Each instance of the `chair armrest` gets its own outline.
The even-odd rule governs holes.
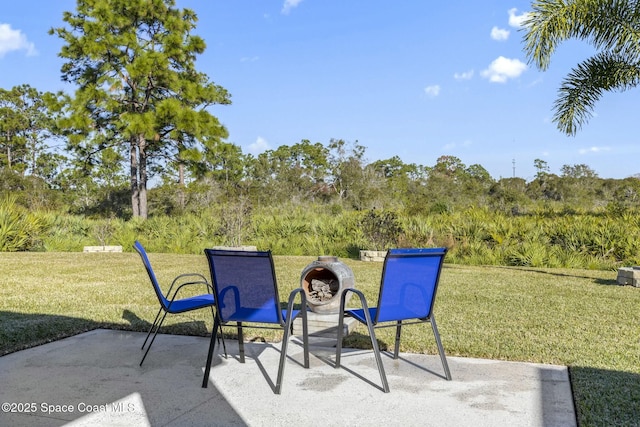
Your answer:
[[[287,310],[288,317],[293,310],[294,301],[298,293],[300,294],[301,302],[301,307],[300,312],[307,311],[307,307],[306,294],[303,288],[295,288],[290,294],[288,299]],[[286,322],[286,318],[282,320]]]
[[[186,277],[197,277],[200,279],[197,281],[192,281],[188,283],[207,283],[208,285],[208,279],[207,281],[206,277],[201,274],[197,273],[183,273],[185,274],[181,274],[174,278],[168,291],[167,294],[170,294],[173,287],[178,281]]]
[[[361,304],[362,304],[362,308],[368,311],[368,305],[365,296],[362,291],[352,288],[345,288],[342,292],[340,298],[340,309],[343,313],[346,308],[346,298],[349,292],[356,294],[360,300]]]
[[[345,304],[346,306],[346,297],[349,292],[356,294],[360,300],[364,314],[366,320],[368,324],[374,325],[371,318],[370,312],[366,298],[364,294],[359,290],[351,288],[347,288],[342,291],[341,295],[340,304],[340,313],[343,314],[346,312]]]
[[[174,279],[167,293],[167,300],[173,301],[176,297],[181,289],[186,286],[197,285],[205,285],[207,293],[215,294],[213,288],[202,274],[196,273],[186,273],[178,276]],[[177,287],[171,296],[171,291],[176,284],[183,279],[187,278],[189,277],[199,278],[199,280],[192,280],[182,283]]]

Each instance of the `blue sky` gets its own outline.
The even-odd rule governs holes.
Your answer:
[[[640,127],[637,122],[638,90],[606,94],[596,106],[595,115],[574,138],[561,134],[550,120],[558,86],[572,67],[595,53],[592,47],[573,40],[561,46],[553,57],[550,69],[544,73],[527,64],[518,23],[530,7],[531,1],[503,0],[431,2],[408,0],[177,0],[177,6],[193,9],[199,17],[196,31],[207,43],[207,51],[197,59],[197,68],[232,93],[232,105],[214,107],[212,111],[229,130],[229,141],[240,146],[244,152],[254,154],[283,145],[292,145],[304,139],[325,144],[334,137],[366,146],[368,162],[398,156],[405,162],[433,166],[441,155],[457,156],[465,165],[480,164],[496,179],[510,177],[514,175],[530,180],[535,176],[534,159],[543,159],[553,173],[559,173],[562,165],[587,164],[603,178],[623,178],[640,172]],[[63,26],[62,12],[75,10],[75,0],[22,0],[18,2],[3,2],[0,8],[0,87],[7,89],[20,84],[28,84],[42,91],[74,90],[60,81],[60,39],[46,33],[52,27]]]

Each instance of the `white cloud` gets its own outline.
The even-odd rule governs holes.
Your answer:
[[[517,59],[511,59],[500,56],[492,62],[486,70],[482,71],[481,75],[486,78],[491,82],[496,83],[505,83],[508,79],[517,78],[528,68],[526,64]]]
[[[256,155],[257,155],[265,151],[270,149],[270,146],[267,140],[260,136],[256,139],[255,143],[249,145],[248,150],[251,154]]]
[[[454,73],[454,79],[459,80],[469,80],[473,77],[474,73],[474,70],[470,70],[465,72],[459,73]]]
[[[510,34],[510,31],[505,29],[501,29],[495,26],[492,29],[490,34],[492,39],[498,41],[503,41],[508,39]]]
[[[243,57],[239,60],[242,62],[254,62],[259,60],[259,58],[258,56],[255,56],[251,57]]]
[[[606,151],[610,151],[612,149],[609,147],[602,147],[592,146],[594,147],[584,148],[579,150],[579,153],[582,154],[597,153]]]
[[[439,85],[432,85],[424,88],[425,93],[429,96],[432,97],[437,97],[439,94],[441,89]]]
[[[0,59],[8,52],[20,50],[25,50],[28,56],[36,55],[37,53],[34,44],[28,41],[26,36],[19,30],[13,30],[9,24],[0,24]]]
[[[460,147],[461,148],[467,148],[474,144],[471,140],[468,139],[461,142],[462,143],[453,142],[446,144],[441,148],[446,151],[450,151]]]
[[[519,28],[523,27],[523,22],[529,17],[529,13],[525,12],[519,15],[517,15],[518,10],[515,8],[513,8],[508,11],[509,17],[509,25],[512,27]]]
[[[283,14],[289,14],[291,10],[299,5],[302,1],[303,0],[285,0],[281,12]]]
[[[543,78],[541,77],[539,78],[534,80],[530,83],[529,83],[527,87],[533,87],[538,85],[542,83],[543,82]]]

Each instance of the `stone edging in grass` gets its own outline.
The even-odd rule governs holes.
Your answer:
[[[112,252],[116,253],[123,252],[123,250],[122,246],[86,246],[83,248],[83,252]]]

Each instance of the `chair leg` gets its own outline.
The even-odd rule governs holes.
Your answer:
[[[161,319],[159,323],[158,323],[152,338],[147,348],[139,365],[141,367],[153,343],[162,324],[166,317],[167,313],[166,310],[165,312]]]
[[[341,358],[342,345],[344,324],[345,298],[345,291],[341,296],[341,303],[340,307],[337,334],[336,355],[334,368],[340,368]]]
[[[219,321],[218,317],[216,315],[214,322],[208,353],[204,376],[203,379],[202,388],[207,388],[209,377],[212,360],[215,347],[216,337],[218,328],[223,328]]]
[[[308,327],[308,323],[307,316],[306,303],[303,307],[302,315],[303,329],[303,338],[304,360],[304,367],[308,369],[310,365],[309,360],[309,350]]]
[[[435,318],[432,312],[432,316],[430,317],[430,321],[435,338],[442,364],[445,372],[445,376],[447,380],[452,380],[446,357],[441,341],[436,324]]]
[[[291,315],[286,322],[284,327],[284,331],[282,340],[281,353],[279,361],[277,377],[275,385],[274,394],[280,394],[285,365],[289,337],[291,329]],[[305,351],[306,353],[306,346]]]
[[[291,293],[287,308],[287,318],[283,326],[284,327],[283,340],[277,376],[274,392],[276,394],[280,394],[284,372],[288,345],[289,338],[292,332],[292,325],[295,317],[291,315],[293,308],[295,293]],[[303,333],[304,368],[309,368],[308,330],[307,319],[307,309],[305,296],[300,289],[299,291],[302,301],[300,313],[297,313],[302,315]]]
[[[379,348],[372,323],[368,312],[365,312],[367,320],[367,326],[371,341],[375,357],[379,372],[381,378],[383,391],[386,393],[390,392],[389,388],[384,367],[382,362]]]
[[[240,363],[245,363],[245,352],[243,334],[242,322],[237,322],[238,341],[239,349],[239,353]]]
[[[343,337],[344,319],[344,315],[342,311],[339,315],[338,329],[337,333],[336,354],[334,367],[337,369],[340,368],[341,359],[342,343]]]
[[[221,324],[219,328],[220,334],[217,339],[218,339],[218,343],[222,342],[223,347],[225,356],[225,360],[228,356],[227,353],[226,344],[224,340],[223,332],[222,330],[222,326]],[[217,314],[214,310],[212,305],[211,308],[212,316],[214,319],[214,323],[215,325],[216,314]],[[217,330],[212,330],[214,331],[212,332],[217,334]]]
[[[335,368],[339,368],[342,346],[342,339],[344,323],[343,316],[344,316],[347,292],[353,292],[359,297],[364,313],[366,326],[367,326],[373,349],[382,384],[383,391],[388,394],[389,388],[383,364],[381,359],[379,347],[375,335],[373,324],[368,306],[364,294],[357,290],[347,289],[342,293],[341,298],[340,310],[337,339],[338,338],[336,349],[336,361]]]
[[[402,322],[400,319],[398,322],[397,320],[396,331],[395,341],[394,352],[394,359],[398,359],[399,355],[399,349],[401,336]]]
[[[141,348],[143,350],[150,336],[152,331],[156,325],[156,323],[162,311],[162,307],[161,307],[158,312],[151,326],[145,339]]]
[[[224,338],[222,327],[221,323],[218,328],[219,330],[218,342],[222,341],[221,342],[222,344],[225,357],[225,360],[228,356],[227,350],[226,348],[226,344]]]

